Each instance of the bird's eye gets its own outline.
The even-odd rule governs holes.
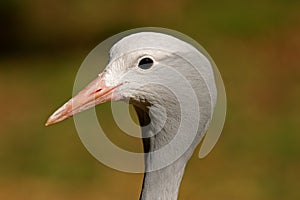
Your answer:
[[[147,57],[145,57],[141,59],[138,64],[138,67],[142,69],[149,69],[151,66],[152,68],[152,66],[154,62],[151,58]]]

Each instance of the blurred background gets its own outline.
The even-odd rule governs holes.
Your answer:
[[[80,141],[75,129],[73,121],[69,120],[51,127],[44,127],[45,121],[53,111],[72,95],[73,81],[82,61],[92,48],[108,37],[125,30],[145,26],[155,26],[174,29],[190,36],[202,44],[214,59],[223,77],[228,97],[228,113],[224,130],[218,143],[209,156],[201,160],[197,158],[198,149],[189,163],[181,186],[179,199],[204,199],[217,200],[222,199],[265,200],[300,199],[300,121],[299,117],[300,81],[300,1],[294,0],[232,0],[215,2],[211,1],[181,0],[124,1],[114,0],[102,2],[94,0],[86,1],[33,0],[29,1],[0,0],[0,184],[0,199],[14,200],[83,199],[138,199],[142,181],[142,174],[128,174],[116,171],[101,164],[89,154]],[[107,129],[111,130],[111,138],[117,143],[129,149],[134,147],[141,148],[140,140],[123,135],[114,125],[110,116],[109,103],[97,107]]]

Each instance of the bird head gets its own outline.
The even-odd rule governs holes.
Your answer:
[[[189,96],[185,87],[191,87],[195,90],[204,93],[196,88],[204,85],[210,98],[214,103],[216,99],[216,92],[213,74],[210,63],[207,58],[191,45],[170,35],[160,33],[148,32],[142,32],[127,36],[117,42],[110,50],[110,58],[108,63],[103,72],[82,90],[51,115],[45,125],[50,125],[59,122],[80,112],[102,103],[109,101],[119,101],[121,100],[143,105],[160,104],[167,102],[172,101],[171,95]],[[179,91],[174,93],[174,88]],[[169,95],[163,95],[168,93]]]

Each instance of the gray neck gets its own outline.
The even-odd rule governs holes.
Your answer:
[[[146,91],[148,95],[148,101],[144,102],[132,102],[138,115],[142,130],[143,140],[145,155],[145,172],[142,191],[140,200],[176,200],[177,198],[180,185],[184,172],[186,164],[202,137],[207,128],[209,122],[211,118],[211,99],[208,92],[202,92],[208,89],[204,82],[198,82],[194,86],[198,101],[199,112],[202,118],[198,119],[192,108],[198,105],[193,106],[190,93],[187,93],[183,86],[178,95],[187,100],[189,106],[181,107],[177,99],[171,91],[158,87],[154,87],[158,94],[163,94],[165,95],[158,95],[153,94],[145,88],[141,91]]]
[[[158,163],[160,163],[165,156],[169,156],[170,151],[160,155],[154,154],[145,154],[145,171],[141,195],[139,200],[176,200],[178,196],[179,187],[183,176],[187,160],[188,160],[186,155],[184,155],[174,162],[167,166],[161,169],[152,171],[152,167]],[[149,111],[140,108],[135,106],[141,125],[143,126],[142,131],[143,136],[144,150],[146,153],[155,151],[168,144],[173,138],[176,133],[178,123],[175,122],[180,119],[171,118],[172,116],[176,116],[173,109],[173,115],[169,115],[166,119],[167,121],[162,125],[159,124],[164,118],[160,112],[162,109],[159,107],[151,107],[150,115],[151,117],[151,124],[150,122]]]
[[[140,200],[177,200],[180,184],[184,173],[185,165],[186,164],[182,165],[182,163],[178,162],[177,162],[165,168],[156,171],[150,172],[146,172],[144,175],[143,186],[141,194]]]
[[[145,159],[145,171],[142,190],[140,200],[177,200],[180,185],[184,172],[187,160],[183,156],[168,166],[158,170],[151,171],[151,167],[157,163],[161,162],[161,155],[159,156],[156,154],[146,154]],[[168,133],[163,130],[157,134],[157,137],[152,137],[144,140],[144,145],[149,148],[149,152],[152,152],[164,144],[161,144],[162,138],[160,137]]]

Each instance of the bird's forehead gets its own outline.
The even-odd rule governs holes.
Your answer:
[[[123,38],[119,41],[111,48],[110,53],[110,57],[113,58],[119,57],[132,52],[139,52],[146,51],[150,49],[155,50],[155,49],[165,51],[170,53],[177,52],[185,52],[193,50],[191,49],[195,50],[192,46],[187,43],[180,40],[172,36],[160,33],[150,32],[140,32],[142,33],[138,33],[132,34]]]

